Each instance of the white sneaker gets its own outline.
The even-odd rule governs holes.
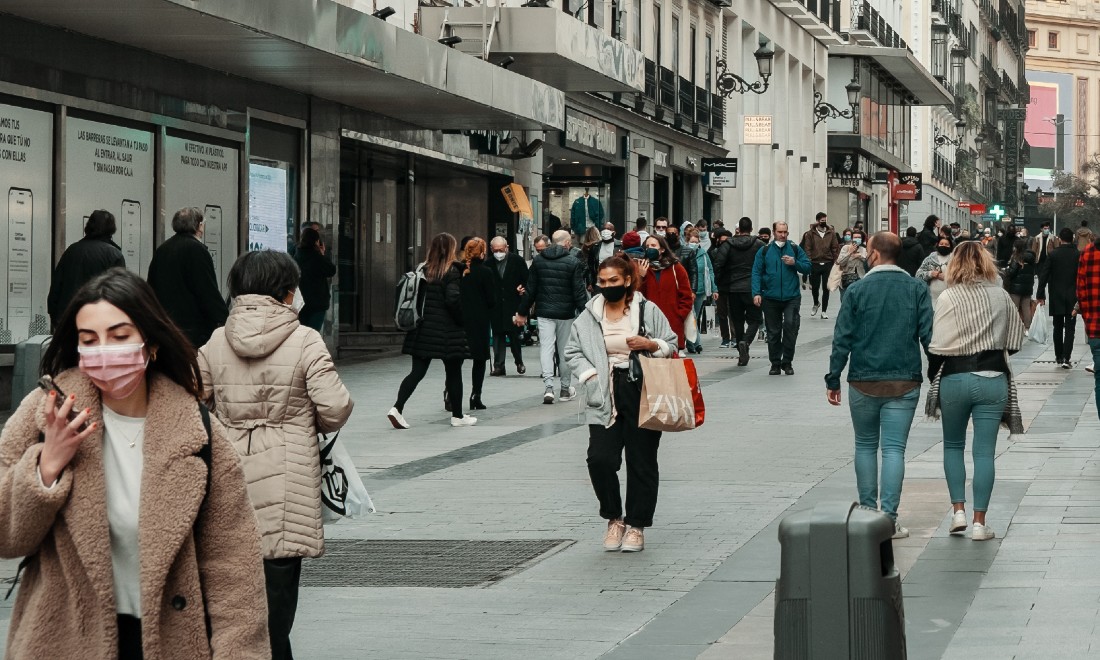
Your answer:
[[[562,388],[559,394],[558,399],[563,402],[572,401],[576,396],[576,390],[573,386],[568,388]]]
[[[818,313],[819,309],[819,305],[813,305],[811,313],[811,317],[816,315]]]
[[[951,524],[949,529],[949,533],[954,534],[964,532],[968,525],[965,513],[966,511],[961,510],[953,513]]]
[[[467,414],[460,418],[456,418],[452,417],[450,421],[452,427],[463,427],[472,426],[477,423],[477,418]]]
[[[974,523],[970,538],[974,541],[984,541],[994,539],[995,535],[994,531],[984,524],[978,523]]]
[[[394,407],[388,412],[387,416],[392,425],[396,429],[408,430],[411,427],[403,417],[400,411],[399,411]]]
[[[907,538],[911,535],[908,529],[901,526],[895,519],[894,523],[895,531],[891,538],[894,539],[902,539]]]
[[[543,400],[543,404],[553,404],[555,401],[555,396],[554,391],[552,386],[545,388]]]
[[[826,320],[829,318],[827,314],[828,313],[822,312],[820,318],[824,320]]]

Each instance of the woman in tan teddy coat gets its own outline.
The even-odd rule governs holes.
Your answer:
[[[123,269],[114,269],[86,284],[65,313],[43,360],[44,371],[54,377],[64,396],[36,391],[26,397],[0,433],[0,557],[28,557],[9,628],[6,657],[12,660],[47,658],[148,658],[152,659],[269,658],[263,573],[257,527],[237,454],[214,419],[209,437],[197,399],[202,387],[194,350],[167,317],[146,283]]]

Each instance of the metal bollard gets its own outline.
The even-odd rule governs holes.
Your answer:
[[[37,335],[16,344],[14,361],[12,373],[12,387],[11,391],[12,403],[11,407],[14,411],[26,396],[35,388],[39,375],[42,357],[51,339],[51,335]]]
[[[780,522],[781,568],[775,594],[774,640],[776,660],[904,660],[906,656],[905,627],[900,574],[894,563],[892,548],[893,521],[885,514],[853,503],[820,503],[813,509],[790,515]]]

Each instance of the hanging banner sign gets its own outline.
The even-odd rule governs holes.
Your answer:
[[[738,158],[702,158],[701,169],[706,179],[705,185],[716,188],[735,188],[737,184]]]
[[[744,117],[743,136],[743,144],[768,145],[772,144],[772,115],[747,115]]]
[[[971,202],[969,206],[969,210],[971,215],[985,215],[987,210],[986,205]]]
[[[529,218],[532,217],[532,209],[531,204],[523,187],[515,183],[510,183],[502,188],[501,191],[511,211],[522,215]]]
[[[920,201],[922,198],[922,173],[899,173],[897,179],[898,183],[894,187],[894,191],[893,196],[895,200],[902,201]]]

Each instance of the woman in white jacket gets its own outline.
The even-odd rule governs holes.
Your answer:
[[[636,291],[641,278],[631,259],[617,255],[602,261],[597,272],[596,294],[572,325],[565,353],[571,371],[583,385],[590,439],[587,460],[590,477],[600,504],[600,516],[609,521],[603,547],[609,551],[637,552],[644,549],[643,529],[652,525],[658,492],[659,476],[657,454],[661,432],[638,428],[642,383],[631,379],[629,367],[631,351],[646,351],[653,357],[668,358],[676,353],[677,336],[658,307]],[[627,471],[626,515],[624,519],[618,476],[625,448]]]
[[[317,331],[300,324],[292,305],[299,281],[299,269],[291,257],[276,251],[254,251],[240,256],[227,277],[233,304],[225,326],[216,330],[208,343],[198,351],[205,398],[240,455],[251,500],[259,522],[267,593],[270,640],[274,660],[292,658],[289,635],[295,617],[302,557],[319,557],[325,549],[321,510],[321,471],[317,432],[334,432],[344,425],[354,408],[350,395],[337,374],[327,348]]]

